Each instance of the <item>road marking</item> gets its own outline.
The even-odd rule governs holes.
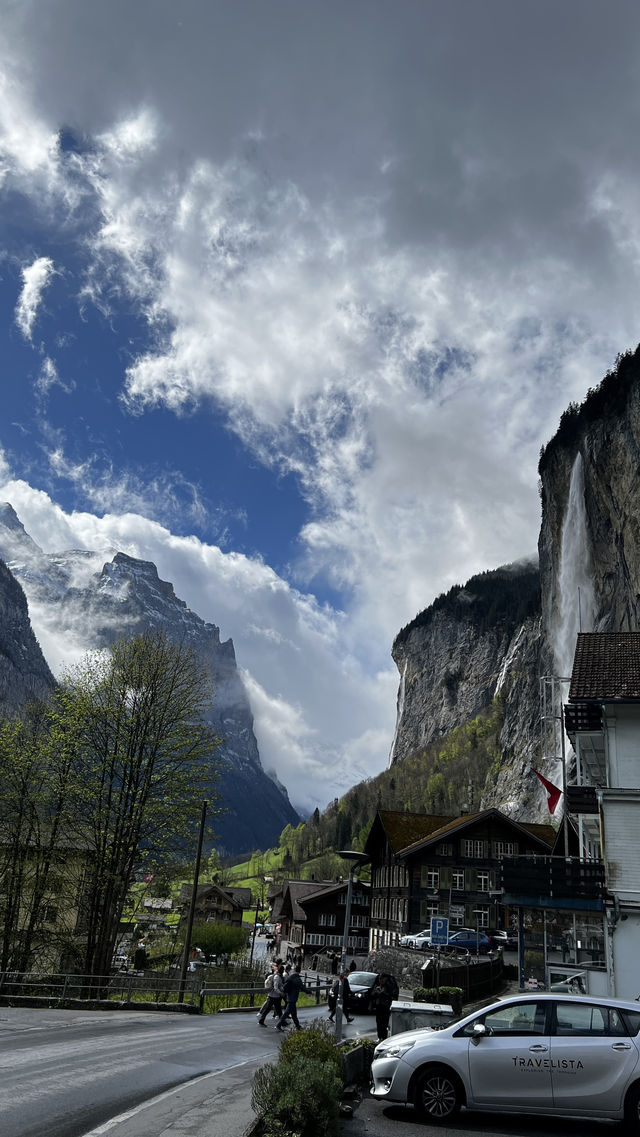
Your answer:
[[[264,1054],[206,1074],[198,1076],[144,1102],[82,1135],[82,1137],[100,1137],[122,1123],[131,1119],[145,1110],[158,1104],[183,1090],[188,1088],[205,1079],[215,1077],[254,1062],[261,1061],[273,1055],[271,1051]]]

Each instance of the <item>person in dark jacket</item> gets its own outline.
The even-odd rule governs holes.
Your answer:
[[[348,1006],[348,1002],[350,994],[350,988],[348,979],[346,975],[341,974],[340,977],[335,979],[332,984],[328,994],[329,1020],[333,1022],[341,986],[342,986],[342,1005],[343,1011],[349,1023],[353,1021],[353,1017],[349,1017]]]
[[[284,986],[285,1007],[283,1014],[276,1024],[275,1030],[283,1032],[284,1025],[288,1018],[291,1018],[297,1031],[302,1029],[297,1016],[297,1003],[300,992],[303,988],[304,984],[300,974],[301,968],[296,966],[285,981]]]
[[[391,1005],[397,994],[398,987],[395,978],[386,972],[381,972],[378,977],[378,981],[372,992],[375,1010],[378,1041],[382,1041],[387,1038],[389,1024]]]

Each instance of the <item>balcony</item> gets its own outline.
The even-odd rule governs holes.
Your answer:
[[[532,907],[604,911],[604,864],[600,861],[589,861],[579,858],[549,857],[518,857],[503,860],[501,869],[502,903]]]

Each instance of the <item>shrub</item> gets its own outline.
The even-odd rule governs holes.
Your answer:
[[[303,1059],[308,1058],[319,1064],[327,1062],[333,1064],[337,1071],[341,1071],[341,1061],[340,1052],[335,1043],[335,1031],[324,1022],[317,1021],[312,1023],[303,1030],[292,1032],[283,1040],[280,1050],[280,1062],[298,1062]]]
[[[461,987],[441,985],[439,989],[419,987],[413,990],[413,1002],[438,1003],[454,1004],[455,1000],[461,1000],[463,992]]]
[[[333,1061],[320,1062],[306,1054],[295,1061],[281,1059],[276,1066],[267,1064],[255,1073],[251,1100],[253,1109],[262,1117],[265,1135],[288,1134],[294,1133],[302,1137],[339,1137],[339,1106],[342,1089],[342,1080]]]

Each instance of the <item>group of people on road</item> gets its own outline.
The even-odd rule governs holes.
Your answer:
[[[266,998],[258,1014],[258,1025],[266,1027],[266,1019],[270,1013],[278,1020],[275,1025],[275,1029],[282,1033],[286,1022],[291,1019],[296,1029],[301,1029],[297,1014],[297,1003],[300,992],[304,985],[301,975],[301,964],[297,962],[293,969],[290,963],[285,964],[280,960],[276,960],[272,966],[272,970],[265,980]],[[284,1000],[284,1010],[281,1009]]]
[[[278,959],[272,964],[272,970],[265,980],[266,998],[258,1014],[258,1025],[265,1027],[267,1017],[271,1014],[276,1020],[275,1029],[282,1033],[289,1018],[297,1030],[301,1029],[297,1013],[298,997],[304,985],[301,975],[301,963],[296,960],[295,967]],[[397,980],[389,972],[381,971],[372,990],[372,1002],[375,1012],[378,1042],[386,1039],[388,1034],[391,1005],[398,998],[399,992]],[[349,1014],[351,992],[347,973],[342,972],[333,981],[327,995],[329,1021],[334,1022],[339,1000],[344,1011],[348,1023],[354,1020]]]

